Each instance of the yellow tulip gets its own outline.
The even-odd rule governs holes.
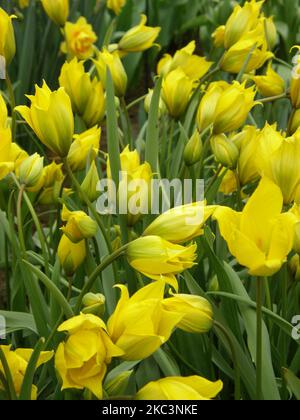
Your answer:
[[[291,116],[291,120],[289,130],[290,134],[292,135],[299,129],[300,125],[300,109],[297,109]]]
[[[113,342],[124,351],[123,359],[127,360],[140,360],[145,359],[150,356],[166,342],[167,342],[176,326],[182,318],[181,314],[170,312],[164,309],[162,303],[164,295],[165,285],[164,281],[159,281],[142,288],[130,298],[127,288],[122,285],[117,286],[121,289],[121,297],[113,314],[108,321],[108,332]]]
[[[177,244],[188,242],[197,237],[201,236],[204,232],[203,227],[205,223],[211,216],[215,210],[217,206],[206,206],[206,202],[199,202],[176,207],[162,214],[149,225],[144,232],[143,236],[158,236],[167,241]]]
[[[57,25],[64,26],[67,20],[69,13],[69,0],[41,0],[43,6],[45,11],[51,20],[57,24]]]
[[[12,23],[13,16],[9,16],[0,6],[0,26],[1,30],[0,35],[0,56],[4,57],[6,61],[6,65],[9,65],[14,57],[16,52],[16,47],[15,40],[14,31]]]
[[[69,238],[65,235],[63,235],[60,241],[57,253],[62,267],[63,267],[67,275],[73,275],[76,271],[81,265],[84,261],[87,253],[85,239],[76,244],[69,240]]]
[[[115,90],[115,94],[119,97],[125,96],[128,81],[126,72],[122,63],[119,55],[117,51],[110,53],[107,49],[103,49],[103,51],[99,53],[97,58],[94,62],[96,66],[100,80],[101,80],[104,86],[106,86],[107,68],[109,69],[113,80]]]
[[[262,173],[266,174],[271,179],[278,185],[282,192],[285,204],[290,204],[296,200],[300,187],[300,130],[298,129],[296,133],[291,137],[287,138],[283,138],[280,147],[272,153],[269,153],[268,159],[266,159],[264,167],[262,169]]]
[[[195,41],[192,41],[185,47],[177,51],[173,58],[171,55],[167,54],[162,58],[158,64],[158,68],[157,70],[159,75],[163,75],[164,77],[172,71],[178,68],[184,71],[185,75],[192,80],[199,80],[208,72],[211,67],[213,63],[206,60],[205,57],[201,57],[194,54],[196,47]]]
[[[295,226],[295,232],[294,243],[293,248],[295,252],[299,255],[300,255],[300,205],[295,203],[291,210],[290,211],[295,217],[297,221],[297,223]]]
[[[12,158],[12,146],[11,131],[9,128],[5,129],[0,129],[0,140],[1,138],[0,145],[0,180],[1,180],[6,177],[9,173],[13,171],[15,167],[14,161]]]
[[[229,139],[225,134],[218,134],[220,135],[213,136],[210,141],[211,145],[211,148],[216,160],[220,163],[225,167],[231,169],[235,169],[237,165],[239,156],[239,151],[237,147],[234,142]]]
[[[95,78],[91,80],[89,73],[85,73],[84,64],[75,57],[72,61],[67,62],[63,65],[59,79],[60,86],[64,87],[71,100],[73,109],[78,115],[80,115],[88,127],[92,127],[99,123],[103,120],[105,112],[105,97],[102,83]]]
[[[23,150],[20,146],[15,143],[13,143],[11,144],[10,153],[10,159],[13,163],[14,161],[15,170],[17,170],[22,162],[29,156],[27,152]],[[1,133],[0,135],[1,137]]]
[[[162,97],[166,105],[170,115],[175,118],[179,118],[185,112],[193,92],[194,86],[193,81],[186,76],[184,72],[181,68],[177,68],[168,74],[163,81],[162,90]]]
[[[267,50],[267,45],[264,36],[264,28],[263,23],[261,23],[253,32],[247,33],[236,43],[229,48],[225,53],[222,59],[221,66],[222,70],[232,73],[239,73],[244,66],[248,57],[250,57],[244,72],[249,73],[262,67],[266,61],[273,57],[273,53]]]
[[[270,62],[267,69],[266,75],[260,76],[250,76],[249,78],[254,81],[257,87],[258,92],[264,97],[268,97],[280,95],[285,92],[285,82],[280,75],[275,72],[272,68],[272,64]]]
[[[191,295],[179,294],[175,294],[174,296],[163,301],[163,306],[166,310],[183,315],[182,320],[178,323],[177,328],[190,333],[205,333],[209,331],[212,327],[213,323],[213,314],[211,304],[205,299],[199,296]]]
[[[8,122],[8,116],[7,107],[5,102],[0,92],[0,129],[4,129],[7,128]]]
[[[57,204],[61,193],[62,187],[65,177],[62,171],[62,164],[57,164],[54,162],[44,168],[42,175],[40,178],[40,188],[41,190],[38,199],[39,203],[43,205],[48,205]]]
[[[100,190],[99,192],[97,188],[100,181],[98,171],[95,163],[94,160],[91,164],[90,168],[82,184],[81,183],[81,188],[83,191],[87,196],[90,202],[92,202],[92,203],[98,199],[100,195]],[[83,198],[82,201],[84,201]]]
[[[237,180],[236,176],[234,172],[225,168],[224,168],[220,176],[223,176],[222,181],[220,186],[219,191],[225,195],[229,195],[237,191]],[[224,174],[225,171],[225,176]]]
[[[213,132],[216,134],[226,133],[236,130],[242,126],[252,108],[258,103],[254,101],[256,92],[253,87],[246,88],[245,83],[241,84],[235,80],[232,84],[222,81],[211,83],[202,99],[199,107],[197,119],[199,128],[201,131],[213,124]]]
[[[74,120],[70,98],[63,88],[52,92],[44,81],[42,89],[36,85],[36,90],[35,95],[27,95],[31,102],[31,107],[19,106],[15,108],[21,115],[32,129],[43,144],[60,157],[66,157],[69,151],[72,141],[74,130]]]
[[[270,18],[264,18],[264,22],[266,34],[267,44],[272,51],[278,42],[279,37],[278,36],[276,25],[275,25],[273,17],[268,17]]]
[[[97,37],[93,30],[92,26],[87,22],[86,18],[80,17],[76,23],[66,22],[64,29],[65,38],[65,42],[62,43],[61,48],[62,52],[68,55],[68,58],[76,57],[81,60],[85,60],[92,57],[94,54],[94,44],[97,40]]]
[[[70,166],[73,171],[80,171],[86,168],[88,161],[94,161],[97,156],[99,152],[100,144],[101,133],[101,129],[96,126],[80,134],[74,135],[74,140],[70,148],[67,158],[68,162]]]
[[[124,34],[124,35],[119,42],[118,49],[122,52],[129,53],[138,52],[142,52],[152,47],[160,32],[162,28],[158,27],[150,27],[146,26],[147,20],[147,16],[142,14],[140,24],[134,27]]]
[[[37,152],[24,160],[20,165],[17,171],[17,175],[19,179],[20,184],[24,185],[30,188],[37,184],[37,183],[40,178],[43,171],[43,167],[44,157],[41,157]]]
[[[228,49],[238,42],[242,37],[243,35],[248,33],[257,27],[262,6],[264,1],[251,0],[246,2],[243,7],[236,5],[233,12],[227,21],[225,28],[224,39],[224,45],[226,49]]]
[[[58,348],[55,355],[55,367],[62,380],[62,390],[72,388],[81,390],[86,388],[92,392],[98,399],[102,399],[103,392],[102,387],[102,382],[107,370],[107,365],[110,364],[113,357],[121,356],[123,353],[121,349],[114,345],[107,333],[107,329],[105,323],[99,318],[91,314],[81,314],[63,323],[58,329],[59,332],[68,332],[68,336],[65,342],[61,343]]]
[[[126,0],[108,0],[107,3],[107,7],[113,11],[116,15],[118,15],[120,14],[122,9],[125,5],[126,4]]]
[[[64,234],[74,243],[80,243],[83,239],[87,239],[92,237],[96,235],[98,227],[96,222],[90,218],[87,214],[82,211],[69,211],[65,205],[64,205],[61,217],[63,222],[67,222],[66,226],[61,228]]]
[[[154,280],[163,279],[177,291],[178,289],[178,285],[176,275],[195,265],[197,244],[192,244],[186,247],[169,242],[157,236],[146,236],[135,240],[128,245],[126,253],[129,264],[136,270],[148,277]]]
[[[136,395],[135,399],[140,400],[209,400],[214,398],[222,391],[223,387],[222,381],[212,382],[199,376],[191,376],[189,377],[169,377],[158,380],[149,383],[140,390]]]
[[[149,90],[144,102],[145,111],[149,114],[154,91],[153,89],[149,89]],[[166,114],[167,112],[166,104],[165,103],[161,97],[160,96],[159,105],[159,117],[160,117]]]
[[[10,345],[1,345],[1,349],[3,352],[7,362],[10,371],[14,386],[17,396],[20,396],[20,394],[29,360],[32,355],[33,351],[32,349],[24,349],[20,348],[13,351]],[[36,368],[37,368],[51,360],[53,356],[54,352],[52,351],[44,351],[46,352],[41,352],[37,363]],[[34,385],[32,385],[31,390],[31,400],[37,400],[37,387]],[[0,360],[0,373],[5,376],[5,372],[2,364]],[[3,390],[3,385],[1,380],[0,383],[0,389]]]
[[[29,6],[29,0],[18,0],[19,7],[22,9],[23,9]]]
[[[291,258],[291,259],[288,266],[291,273],[295,280],[299,282],[300,280],[300,256],[297,254]]]
[[[202,155],[203,147],[202,140],[199,132],[197,129],[191,138],[190,138],[185,147],[184,152],[184,159],[186,166],[192,166],[199,162]]]
[[[226,241],[231,253],[238,261],[242,265],[249,269],[249,273],[253,276],[272,276],[280,270],[293,246],[294,236],[294,230],[296,219],[291,213],[281,213],[283,205],[283,197],[279,187],[267,178],[263,178],[256,190],[241,213],[226,207],[220,207],[214,212],[214,217],[218,222],[220,228],[221,234]]]
[[[225,25],[221,25],[216,29],[212,35],[212,37],[214,41],[214,46],[218,48],[224,46],[225,38]]]

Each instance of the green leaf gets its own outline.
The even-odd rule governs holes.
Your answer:
[[[34,318],[32,314],[23,313],[19,312],[7,311],[0,310],[0,316],[2,316],[5,318],[6,326],[6,333],[13,332],[24,330],[28,330],[36,334],[37,334],[37,329]]]
[[[297,378],[293,372],[287,369],[283,369],[283,372],[284,378],[288,385],[298,401],[300,401],[300,380],[298,377]]]
[[[157,173],[158,166],[159,146],[159,128],[158,124],[159,116],[159,104],[162,84],[162,80],[161,78],[157,80],[150,106],[148,128],[147,126],[146,146],[145,159],[151,166],[153,172]]]

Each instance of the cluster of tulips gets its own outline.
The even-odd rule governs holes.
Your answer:
[[[218,63],[196,54],[196,42],[192,41],[173,55],[165,54],[159,61],[153,78],[155,87],[131,104],[127,104],[128,79],[123,61],[124,57],[159,47],[160,28],[147,26],[147,17],[142,14],[140,23],[121,35],[118,43],[109,43],[114,25],[110,26],[104,45],[98,49],[96,29],[82,16],[69,22],[69,0],[40,0],[35,7],[41,6],[62,36],[61,53],[65,58],[55,90],[49,87],[46,79],[28,98],[28,106],[15,104],[14,87],[9,77],[16,50],[12,17],[0,8],[0,55],[4,58],[7,88],[0,97],[0,145],[1,219],[6,238],[8,259],[12,265],[6,271],[9,294],[8,311],[0,311],[4,317],[14,314],[29,316],[33,326],[22,323],[8,334],[9,344],[0,345],[0,395],[7,399],[66,398],[105,399],[129,396],[133,399],[203,400],[216,398],[230,379],[236,398],[284,398],[286,385],[280,388],[270,360],[270,347],[263,317],[268,311],[268,328],[275,330],[278,322],[291,332],[286,305],[273,302],[270,291],[271,277],[279,275],[287,297],[287,282],[291,281],[292,294],[299,297],[300,259],[300,59],[291,75],[290,87],[276,69],[274,49],[279,39],[274,21],[263,13],[264,1],[251,0],[235,7],[227,22],[213,33],[212,41],[219,56]],[[205,179],[205,199],[179,206],[150,217],[152,180],[164,178]],[[213,374],[204,375],[205,370],[194,368],[171,340],[174,334],[183,340],[203,340],[208,350],[219,338],[224,352],[212,352]],[[290,118],[285,131],[265,120],[265,127],[259,128],[253,116],[254,108],[264,107],[284,99],[290,108]],[[127,214],[105,215],[98,213],[96,203],[100,196],[99,183],[104,177],[115,182],[118,202],[126,201]],[[139,104],[144,108],[146,123],[135,141],[128,110]],[[231,323],[246,324],[249,320],[253,341],[237,348],[238,334]],[[161,368],[158,375],[136,380],[137,368],[151,359]],[[136,196],[124,179],[119,179],[120,170],[131,180],[144,180],[138,195],[138,212],[129,205]],[[18,132],[24,128],[37,147],[35,154],[30,154],[18,145]],[[295,387],[300,366],[284,359],[285,379]],[[106,5],[114,23],[126,6],[126,0],[108,0]],[[295,341],[290,351],[292,360],[299,360],[299,344]],[[30,1],[20,1],[17,6],[25,13]],[[241,329],[241,341],[245,332],[250,335],[247,325]],[[35,382],[34,372],[40,368],[39,382]],[[174,357],[184,368],[175,367]],[[246,305],[246,316],[239,305]],[[236,295],[238,303],[229,301]],[[256,384],[249,384],[253,375]],[[253,301],[253,286],[257,293]]]

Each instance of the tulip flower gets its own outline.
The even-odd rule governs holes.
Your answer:
[[[126,0],[108,0],[107,3],[107,7],[113,11],[116,15],[118,15],[120,14],[122,9],[125,5],[126,4]]]
[[[94,161],[97,156],[99,152],[100,144],[101,133],[101,129],[96,126],[80,134],[74,135],[74,140],[71,146],[67,157],[68,163],[73,171],[80,171],[86,168],[88,161]]]
[[[295,217],[289,213],[281,213],[283,205],[283,197],[279,187],[267,178],[263,178],[256,190],[241,213],[226,207],[220,207],[214,212],[214,217],[218,222],[221,234],[226,241],[231,253],[238,261],[242,265],[248,268],[250,275],[264,277],[270,277],[280,270],[293,246],[294,237]]]
[[[236,5],[231,15],[226,23],[224,35],[224,45],[226,49],[228,49],[238,42],[243,36],[256,28],[258,24],[262,6],[264,1],[251,0],[246,2],[243,7]]]
[[[13,351],[10,345],[2,345],[1,348],[7,361],[8,367],[10,371],[14,386],[17,396],[20,396],[20,394],[28,363],[32,355],[33,351],[32,349],[26,349],[20,348]],[[51,360],[53,356],[54,352],[52,351],[45,351],[40,353],[37,363],[36,368],[37,368]],[[31,400],[37,400],[37,387],[34,385],[32,385],[31,390]],[[5,376],[5,371],[0,360],[0,374]],[[0,390],[3,390],[3,385],[1,380],[0,383]]]
[[[55,367],[62,380],[62,390],[71,388],[78,389],[89,389],[98,399],[102,399],[103,392],[102,387],[102,382],[107,370],[107,365],[110,364],[113,357],[117,357],[122,355],[123,351],[115,345],[113,343],[107,333],[107,329],[105,323],[99,318],[91,314],[82,314],[62,323],[58,329],[59,332],[69,332],[65,342],[61,343],[58,348],[55,355]]]
[[[0,92],[0,129],[4,129],[7,128],[8,122],[8,118],[7,107],[5,102]]]
[[[105,112],[105,97],[102,83],[95,78],[91,80],[89,73],[85,73],[84,64],[75,57],[72,61],[65,63],[62,67],[59,79],[60,86],[64,87],[71,100],[73,110],[81,117],[88,127],[92,127],[99,123],[103,120]]]
[[[41,0],[43,6],[45,11],[51,20],[60,26],[64,26],[67,20],[69,13],[69,0]]]
[[[187,77],[182,69],[178,68],[168,74],[163,81],[162,90],[162,97],[166,105],[170,115],[175,118],[179,118],[185,112],[193,92],[194,86],[192,80]]]
[[[100,181],[98,171],[95,163],[94,160],[91,164],[90,168],[81,186],[82,191],[85,193],[89,200],[92,203],[98,199],[100,195],[100,191],[98,189],[98,184]],[[83,201],[85,200],[81,197]]]
[[[184,159],[186,166],[192,166],[199,162],[202,154],[203,148],[202,139],[197,129],[191,138],[190,138],[185,147],[184,152]]]
[[[279,37],[278,35],[276,26],[274,22],[274,18],[272,17],[268,17],[270,18],[264,18],[264,23],[266,35],[267,44],[268,44],[270,50],[273,50],[277,43],[278,43]]]
[[[220,134],[230,132],[236,130],[242,126],[252,108],[258,103],[254,101],[256,92],[252,87],[246,88],[245,83],[241,84],[235,80],[232,84],[222,81],[211,83],[200,104],[197,118],[199,129],[204,130],[213,124],[213,130],[214,134]]]
[[[74,132],[74,120],[70,98],[62,87],[56,91],[52,92],[44,81],[42,89],[36,85],[36,90],[35,95],[27,95],[31,102],[31,107],[19,106],[15,108],[21,115],[33,130],[42,143],[59,156],[64,158],[68,153],[71,145]]]
[[[65,177],[62,171],[62,164],[57,164],[54,162],[44,168],[42,175],[39,182],[41,187],[36,189],[41,191],[38,198],[39,203],[43,205],[52,205],[58,203],[58,199],[61,193],[63,182]],[[62,191],[66,191],[65,189]]]
[[[290,122],[289,133],[292,135],[297,131],[300,126],[300,109],[296,109],[291,116]]]
[[[195,41],[191,41],[187,46],[182,49],[178,50],[173,57],[169,54],[165,54],[163,58],[159,62],[157,71],[159,75],[163,75],[164,77],[172,71],[180,68],[185,74],[189,78],[196,81],[201,79],[209,70],[213,63],[208,61],[203,57],[198,56],[194,54],[196,47]]]
[[[142,14],[140,24],[134,27],[124,34],[120,41],[119,40],[118,48],[121,52],[130,53],[138,52],[142,52],[152,47],[160,32],[162,28],[158,27],[150,27],[146,26],[147,20],[147,16]]]
[[[164,279],[169,284],[177,291],[178,289],[178,284],[175,276],[178,274],[195,265],[197,244],[192,244],[186,247],[171,243],[160,237],[156,236],[146,236],[135,240],[128,245],[126,253],[129,264],[136,270],[148,277],[154,280]]]
[[[7,176],[8,174],[14,170],[15,166],[14,162],[11,155],[12,147],[11,131],[8,127],[7,129],[0,129],[0,140],[1,138],[0,147],[0,180],[1,180]]]
[[[0,35],[0,56],[3,56],[5,59],[7,67],[11,62],[15,55],[16,49],[14,31],[12,23],[13,16],[9,16],[0,6],[0,26],[1,30]]]
[[[208,332],[211,328],[213,324],[213,314],[211,304],[205,299],[199,296],[179,294],[175,294],[174,296],[164,300],[163,302],[163,306],[166,310],[183,315],[183,317],[179,323],[178,322],[177,328],[190,333],[204,333]]]
[[[40,154],[35,153],[24,160],[20,165],[17,172],[20,184],[24,185],[29,188],[37,184],[43,170],[43,166],[44,158],[39,155]]]
[[[212,382],[199,376],[191,376],[189,377],[168,377],[155,381],[149,383],[142,388],[136,395],[135,399],[140,400],[210,400],[214,398],[222,391],[223,387],[222,381]]]
[[[220,186],[219,191],[225,195],[229,195],[237,191],[237,180],[236,176],[234,172],[225,168],[221,171],[220,177],[221,176],[222,177],[222,181]]]
[[[229,139],[225,134],[221,134],[212,137],[210,142],[211,144],[211,148],[216,160],[220,163],[225,167],[230,169],[234,169],[236,168],[239,156],[239,151],[237,147],[234,142]]]
[[[217,28],[213,33],[212,36],[214,42],[214,46],[217,48],[222,47],[224,46],[225,36],[225,25],[222,25],[218,27]]]
[[[64,205],[61,217],[62,217],[62,221],[67,222],[66,226],[61,228],[63,232],[72,242],[76,244],[80,242],[84,239],[91,238],[96,235],[97,231],[97,223],[93,220],[85,213],[81,211],[69,211],[65,205]]]
[[[145,98],[144,105],[146,113],[149,114],[152,100],[154,91],[153,89],[149,89],[147,96]],[[165,103],[161,97],[160,96],[159,105],[159,117],[160,117],[166,114],[167,112],[166,104]]]
[[[94,54],[94,45],[97,40],[97,37],[91,25],[87,21],[85,17],[80,17],[76,23],[66,22],[64,29],[65,39],[61,46],[62,52],[68,55],[68,58],[73,59],[71,58],[76,57],[81,60],[85,60],[92,57]]]
[[[206,202],[199,202],[176,207],[164,213],[155,219],[145,230],[143,236],[158,236],[167,241],[177,244],[188,242],[197,237],[201,236],[204,232],[203,227],[205,223],[211,216],[215,210],[217,206],[206,206]]]
[[[130,298],[127,288],[123,285],[119,285],[121,292],[121,297],[113,314],[108,321],[108,332],[113,342],[124,351],[123,359],[127,360],[142,360],[150,356],[164,344],[170,337],[177,324],[182,318],[181,314],[169,312],[163,308],[162,301],[164,296],[165,284],[163,281],[159,281],[142,288]]]
[[[97,60],[93,60],[97,69],[99,77],[102,82],[104,86],[106,86],[107,68],[109,69],[113,80],[115,90],[115,94],[119,97],[123,97],[126,93],[128,78],[127,80],[127,75],[119,55],[117,51],[111,53],[106,49],[104,47],[103,51],[98,54]]]
[[[250,76],[249,79],[253,80],[257,87],[258,91],[262,96],[266,97],[270,97],[280,95],[285,92],[285,81],[272,69],[272,65],[270,62],[267,69],[266,75],[258,76]]]
[[[87,253],[85,239],[78,243],[74,243],[65,235],[63,235],[60,241],[57,253],[61,264],[67,275],[73,275],[76,271],[81,265],[84,261]]]

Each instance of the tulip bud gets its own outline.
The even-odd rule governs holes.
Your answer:
[[[71,146],[67,157],[68,163],[73,171],[80,171],[84,169],[89,161],[93,161],[98,154],[100,146],[101,129],[96,126],[80,134],[74,135],[74,140]]]
[[[81,211],[76,211],[70,212],[64,205],[62,213],[62,221],[67,222],[66,226],[62,227],[61,229],[63,232],[72,242],[77,243],[85,239],[91,238],[96,235],[98,227],[96,222],[92,219],[85,213]]]
[[[223,25],[221,26],[219,26],[212,35],[212,37],[214,41],[214,46],[218,48],[224,46],[225,32],[225,26]]]
[[[84,240],[78,243],[74,243],[68,239],[67,235],[63,235],[60,242],[57,253],[61,264],[65,271],[68,276],[73,275],[86,258],[86,244]]]
[[[270,18],[265,18],[265,23],[266,37],[270,48],[272,51],[278,42],[279,37],[278,36],[276,25],[275,25],[273,17],[268,17]]]
[[[100,194],[100,193],[97,188],[100,180],[95,162],[93,161],[91,164],[90,168],[81,186],[81,188],[83,191],[87,196],[90,202],[94,202],[99,198]],[[84,201],[83,198],[82,201]]]
[[[141,52],[146,50],[152,47],[160,32],[162,28],[158,27],[154,28],[146,26],[147,21],[147,17],[144,15],[141,16],[141,21],[139,25],[131,29],[127,32],[125,34],[120,41],[118,46],[120,51],[123,51],[127,53],[134,52]]]
[[[300,109],[298,109],[291,115],[290,128],[290,133],[291,135],[295,133],[298,129],[300,126]]]
[[[109,397],[117,397],[121,395],[125,395],[131,377],[133,372],[133,370],[129,370],[131,371],[126,371],[121,373],[111,380],[106,384],[105,385],[105,390]]]
[[[119,15],[126,2],[126,0],[108,0],[107,3],[107,8],[111,9],[117,15]]]
[[[216,275],[212,277],[209,282],[208,286],[208,290],[211,292],[216,292],[220,291],[220,287],[218,279],[218,278]]]
[[[285,90],[285,82],[280,75],[275,72],[272,68],[272,64],[270,63],[267,70],[266,75],[260,76],[254,76],[248,77],[256,84],[258,91],[262,96],[267,97],[275,96],[283,94]]]
[[[86,314],[92,314],[97,316],[102,317],[105,311],[105,302],[106,300],[104,295],[99,293],[97,294],[92,293],[88,293],[83,297],[83,301],[82,302],[84,307],[85,308],[81,311]]]
[[[149,113],[153,96],[153,89],[149,89],[149,91],[145,99],[144,105],[145,109],[146,112]],[[162,98],[160,96],[159,105],[159,117],[166,114],[167,110],[166,105]]]
[[[69,13],[69,0],[41,0],[45,11],[51,20],[57,24],[57,25],[64,26],[67,20]]]
[[[236,145],[223,134],[212,137],[211,142],[211,147],[217,161],[227,168],[231,169],[235,169],[237,165],[239,156],[239,151]]]
[[[6,65],[10,64],[15,55],[16,49],[14,31],[12,23],[13,16],[9,16],[0,6],[0,29],[1,27],[0,36],[0,56],[4,57],[6,61]]]
[[[162,97],[168,109],[170,115],[175,118],[178,118],[183,115],[186,110],[192,94],[194,87],[193,81],[190,78],[189,79],[181,68],[177,68],[168,74],[163,81],[162,88]]]
[[[35,153],[34,155],[30,156],[23,161],[19,167],[18,172],[18,176],[19,180],[22,185],[26,185],[26,187],[33,187],[38,181],[40,177],[43,170],[43,164],[44,158],[39,155],[40,154]]]
[[[185,147],[184,154],[184,158],[186,166],[192,166],[197,163],[200,159],[202,154],[203,146],[202,142],[201,137],[198,131],[195,131],[195,132],[188,142]]]
[[[115,91],[116,96],[120,97],[124,97],[126,92],[128,79],[126,72],[122,63],[119,55],[117,51],[112,53],[105,49],[99,53],[97,60],[94,61],[96,67],[100,78],[104,86],[106,86],[107,68],[109,68],[113,80]]]

